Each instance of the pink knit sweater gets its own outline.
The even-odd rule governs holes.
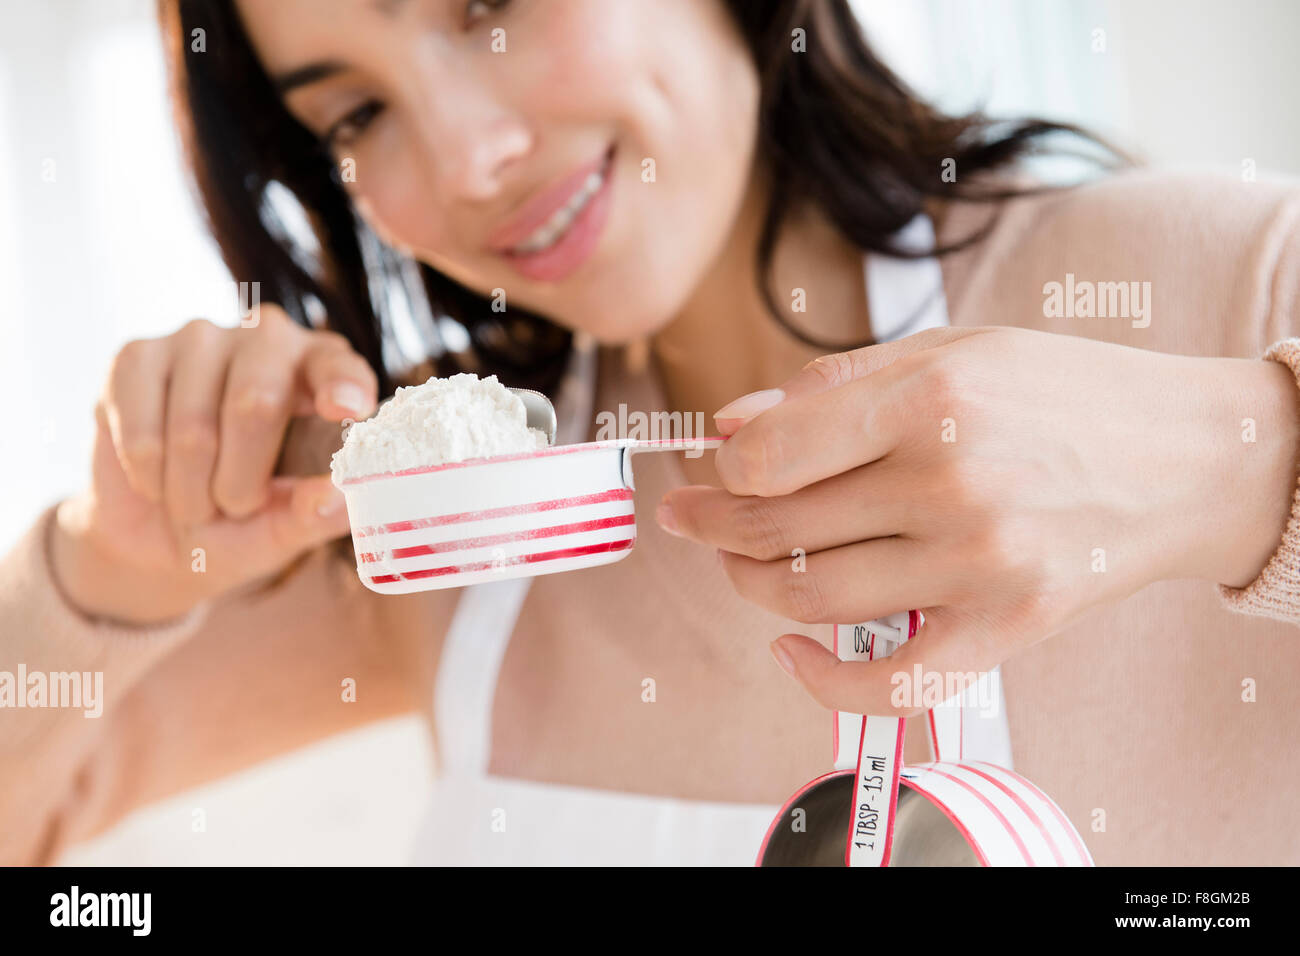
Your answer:
[[[1291,513],[1278,547],[1255,581],[1242,590],[1220,586],[1220,592],[1228,606],[1241,613],[1255,614],[1286,621],[1300,622],[1300,482],[1291,501]],[[1286,364],[1300,383],[1300,338],[1289,338],[1273,344],[1264,354],[1264,358]]]
[[[0,671],[103,671],[106,686],[103,718],[57,709],[0,710],[0,862],[52,862],[62,846],[102,830],[134,808],[360,723],[405,711],[431,712],[429,693],[456,591],[383,598],[362,588],[352,568],[322,549],[273,590],[232,593],[165,627],[138,628],[85,619],[64,601],[48,565],[48,511],[0,561]],[[1099,863],[1300,863],[1300,764],[1272,759],[1292,752],[1300,731],[1300,504],[1296,505],[1273,559],[1248,589],[1219,593],[1207,582],[1163,582],[1090,616],[1003,665],[1016,768],[1053,795],[1076,824]],[[661,792],[676,761],[710,761],[710,790],[680,796],[774,803],[825,766],[826,715],[767,661],[765,641],[795,627],[737,598],[705,549],[660,533],[642,520],[637,550],[616,565],[536,579],[501,679],[493,767],[520,776],[599,787],[603,768],[651,773],[643,787]],[[1073,191],[1010,202],[984,242],[944,260],[945,284],[953,325],[1019,325],[1167,352],[1279,359],[1296,369],[1300,334],[1300,192],[1294,185],[1137,173]],[[1081,279],[1151,281],[1154,309],[1147,328],[1122,320],[1043,317],[1043,285],[1069,273]],[[620,351],[603,350],[596,409],[649,408],[663,399],[652,374],[624,370]],[[638,701],[624,703],[622,684],[655,673],[682,731],[670,740]],[[637,514],[647,516],[676,475],[665,455],[637,462]],[[537,687],[531,673],[607,675],[587,692]],[[955,240],[983,219],[983,210],[959,208],[942,218],[940,239]],[[716,660],[691,655],[719,633],[737,634],[734,655]],[[781,769],[755,784],[755,732]],[[340,702],[341,679],[356,679],[357,702]],[[654,588],[654,613],[628,618]],[[792,348],[791,373],[807,359]],[[636,753],[665,758],[627,762]]]

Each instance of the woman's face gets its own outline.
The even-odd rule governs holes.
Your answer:
[[[751,178],[758,100],[758,74],[721,0],[238,0],[238,9],[254,47],[273,80],[281,80],[288,109],[309,129],[330,142],[359,209],[379,235],[484,296],[504,289],[507,306],[522,306],[613,344],[655,331],[674,317],[726,244]]]

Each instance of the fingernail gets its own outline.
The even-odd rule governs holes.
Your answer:
[[[656,521],[665,531],[676,536],[681,536],[671,505],[667,502],[661,502],[656,509]]]
[[[713,418],[718,419],[748,419],[778,404],[784,400],[785,394],[781,388],[771,388],[757,391],[744,395],[724,406],[713,414]]]
[[[772,655],[780,667],[792,678],[796,678],[794,661],[778,641],[774,641],[769,645]]]
[[[353,412],[358,416],[362,415],[368,410],[369,402],[366,392],[359,386],[353,383],[341,383],[334,386],[329,393],[331,402],[336,405]]]
[[[317,516],[324,518],[329,517],[335,514],[344,503],[345,499],[341,491],[334,487],[327,495],[322,497],[317,503],[315,509]]]

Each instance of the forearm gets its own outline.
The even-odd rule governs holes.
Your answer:
[[[106,719],[153,667],[200,625],[202,610],[166,626],[151,628],[122,627],[84,617],[64,602],[50,574],[48,540],[54,516],[48,511],[0,561],[0,767],[4,767],[4,786],[0,788],[0,861],[7,863],[45,862],[45,854],[62,840],[55,833],[76,828],[90,808],[76,790],[88,784],[80,774],[89,755],[105,747],[111,723]]]
[[[1297,481],[1297,457],[1300,452],[1300,391],[1287,367],[1277,362],[1241,359],[1192,359],[1185,382],[1188,391],[1200,390],[1204,399],[1186,399],[1185,410],[1192,416],[1188,431],[1194,445],[1189,449],[1187,475],[1197,476],[1195,497],[1170,519],[1185,522],[1187,533],[1179,566],[1186,576],[1202,578],[1233,589],[1245,587],[1255,580],[1277,550],[1291,516]]]

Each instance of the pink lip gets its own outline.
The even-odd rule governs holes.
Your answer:
[[[513,220],[491,235],[488,245],[527,278],[539,281],[559,281],[577,269],[594,251],[609,213],[613,164],[611,151],[575,170],[554,186],[529,202]],[[561,239],[548,249],[532,254],[511,253],[512,248],[521,243],[569,201],[590,174],[606,169],[605,181],[599,192],[592,197]]]

